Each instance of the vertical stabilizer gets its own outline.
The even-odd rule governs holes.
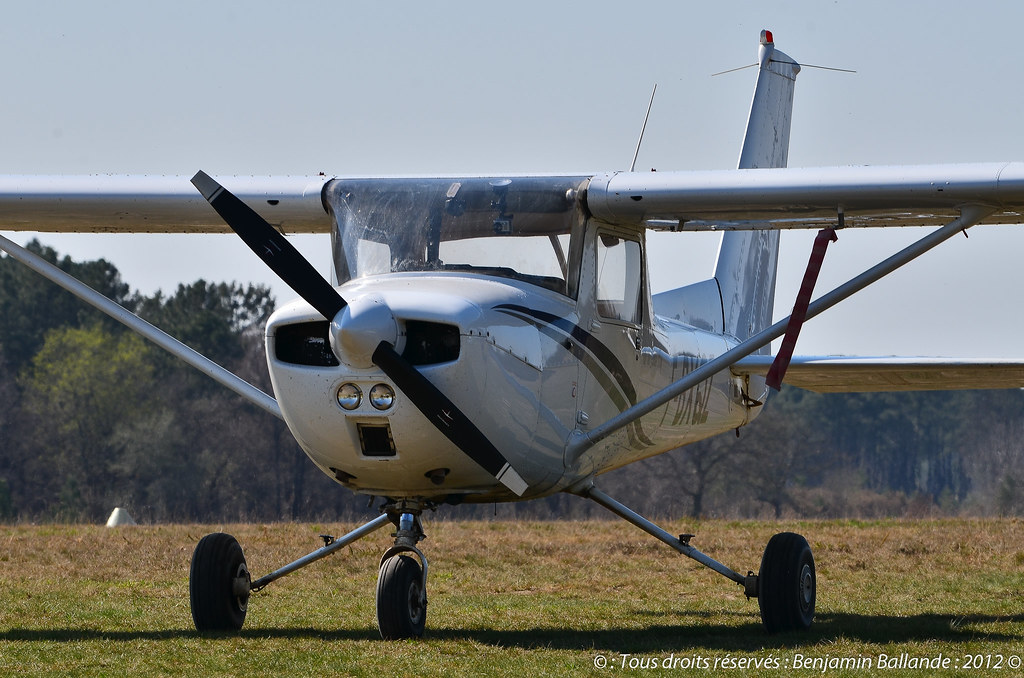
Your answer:
[[[730,231],[723,235],[715,272],[722,298],[725,332],[743,340],[771,324],[773,310],[779,241],[779,231]],[[775,49],[771,33],[762,30],[759,51],[759,70],[738,165],[739,169],[775,168],[787,166],[795,78],[801,67],[789,57]],[[771,347],[766,347],[760,352],[769,353]]]

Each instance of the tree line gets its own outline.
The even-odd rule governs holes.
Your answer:
[[[0,521],[103,521],[114,506],[124,506],[141,521],[326,520],[350,519],[369,515],[368,500],[343,489],[312,466],[281,422],[259,410],[7,256],[0,257]],[[819,395],[786,386],[759,419],[743,429],[628,466],[598,480],[609,493],[642,512],[657,516],[821,517],[953,514],[1024,515],[1024,390]],[[143,295],[131,289],[114,266],[103,259],[78,263],[35,241],[27,248],[269,393],[261,331],[275,303],[267,287],[200,280],[167,294]],[[603,509],[576,497],[560,495],[522,504],[453,507],[442,515],[481,517],[580,518],[603,515]]]
[[[261,411],[7,256],[0,258],[0,520],[103,521],[114,506],[125,506],[139,521],[183,521],[316,519],[350,514],[367,502],[341,489],[311,465],[282,422]],[[275,304],[267,287],[202,281],[179,286],[172,295],[133,293],[108,261],[75,262],[34,241],[29,249],[265,391],[271,392],[263,351],[262,329]]]

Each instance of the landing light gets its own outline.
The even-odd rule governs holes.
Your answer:
[[[385,384],[378,384],[373,386],[369,393],[370,404],[376,409],[382,411],[391,408],[394,403],[395,394],[392,388]]]
[[[362,397],[362,393],[357,385],[350,383],[345,383],[338,389],[337,396],[338,403],[343,409],[351,411],[359,407]]]

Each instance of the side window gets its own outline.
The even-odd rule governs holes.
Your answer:
[[[639,242],[605,234],[599,234],[597,244],[597,273],[598,277],[597,306],[599,315],[606,318],[635,324],[639,324],[642,281],[641,260],[641,250]]]

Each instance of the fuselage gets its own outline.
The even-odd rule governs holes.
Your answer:
[[[523,212],[527,202],[484,205],[487,232],[459,244],[498,251],[468,254],[429,240],[412,249],[429,259],[432,247],[441,264],[410,266],[408,251],[399,257],[397,240],[359,244],[364,261],[367,249],[391,265],[360,276],[355,244],[343,242],[353,229],[353,215],[339,219],[334,251],[350,258],[336,262],[336,269],[354,274],[337,289],[350,304],[369,294],[388,306],[400,329],[396,349],[470,418],[526,480],[529,490],[517,498],[440,433],[376,366],[354,367],[331,351],[327,321],[307,304],[298,300],[276,311],[267,328],[268,363],[275,393],[287,423],[300,445],[321,470],[356,492],[382,496],[470,502],[532,499],[565,489],[585,478],[741,426],[752,416],[740,382],[726,372],[704,382],[610,436],[575,459],[567,456],[566,445],[572,433],[602,423],[736,344],[722,333],[654,314],[648,285],[643,233],[618,229],[582,216],[568,196],[564,232],[556,232],[548,220],[555,208],[544,202],[544,221],[531,222]],[[388,234],[403,225],[418,231],[424,220],[406,219],[388,224]],[[502,266],[453,264],[458,256],[478,265],[481,256]],[[551,257],[550,270],[523,270]],[[516,251],[532,240],[537,252]],[[393,399],[373,396],[393,390]],[[360,238],[370,231],[359,222]],[[534,186],[532,204],[541,204]],[[494,236],[506,228],[507,240]]]

